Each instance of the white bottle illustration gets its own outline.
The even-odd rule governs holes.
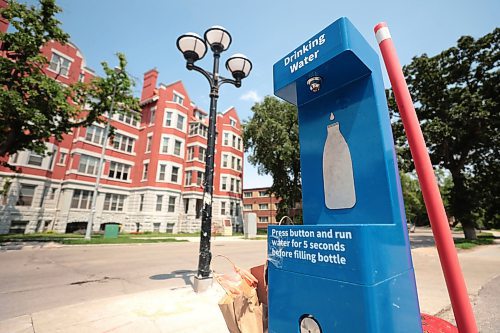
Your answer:
[[[325,199],[325,204],[328,209],[342,209],[351,208],[355,205],[356,201],[351,155],[347,143],[340,130],[338,122],[327,126],[327,137],[324,148],[323,157],[323,175]],[[332,112],[330,118],[332,121],[334,117]]]

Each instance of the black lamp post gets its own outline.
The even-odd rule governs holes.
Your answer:
[[[241,87],[241,80],[248,76],[253,65],[248,58],[241,54],[236,54],[230,57],[226,62],[226,67],[231,73],[234,79],[229,79],[219,76],[219,68],[220,54],[228,49],[231,43],[231,35],[223,27],[217,26],[213,26],[206,31],[203,39],[198,35],[194,33],[188,33],[181,36],[177,39],[177,47],[183,54],[186,61],[186,66],[188,70],[194,70],[202,74],[209,81],[210,87],[210,103],[208,137],[205,174],[200,246],[199,256],[198,273],[195,279],[195,291],[201,291],[206,288],[209,284],[203,283],[203,279],[211,284],[211,275],[210,264],[212,256],[210,250],[211,227],[212,221],[212,205],[213,185],[217,106],[217,100],[219,96],[219,90],[220,86],[226,83],[230,83],[237,87]],[[213,71],[209,72],[195,65],[195,62],[203,58],[207,51],[207,46],[209,46],[213,53]]]

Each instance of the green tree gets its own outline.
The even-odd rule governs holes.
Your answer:
[[[288,103],[267,95],[262,102],[255,104],[252,108],[253,116],[243,124],[243,138],[246,151],[250,152],[249,161],[252,165],[258,166],[258,173],[272,175],[273,181],[270,191],[281,199],[278,208],[277,216],[289,215],[301,198],[300,160],[297,111],[296,107]]]
[[[500,62],[500,28],[476,40],[469,36],[464,36],[459,39],[456,46],[450,48],[433,57],[424,54],[413,58],[411,63],[403,68],[405,75],[428,147],[432,163],[435,167],[449,170],[454,185],[449,191],[449,211],[463,227],[466,239],[475,239],[475,217],[480,210],[490,219],[498,218],[499,213],[500,153],[499,147],[500,139],[500,112],[499,108],[500,88],[499,66]],[[411,159],[406,139],[394,100],[390,95],[389,104],[392,111],[393,128],[397,144],[405,161],[403,167],[407,172],[413,168],[413,164],[408,163]]]
[[[10,1],[7,8],[2,10],[0,15],[9,21],[14,31],[0,35],[0,40],[4,57],[0,57],[0,93],[0,156],[5,156],[24,149],[43,154],[46,149],[45,142],[54,136],[59,142],[64,134],[70,132],[74,127],[88,126],[95,122],[103,122],[102,114],[110,109],[112,95],[121,113],[139,109],[138,102],[132,95],[133,82],[125,71],[126,60],[124,54],[118,54],[121,71],[110,69],[106,63],[102,64],[106,77],[93,80],[90,84],[75,83],[69,86],[64,86],[44,74],[43,69],[48,65],[48,59],[40,53],[41,46],[51,40],[64,44],[70,37],[59,27],[60,23],[54,16],[62,10],[55,4],[55,0],[40,0],[40,7],[30,6]]]
[[[428,225],[429,221],[421,189],[415,172],[404,172],[400,171],[401,186],[402,188],[406,217],[408,221],[416,225]],[[435,172],[440,191],[446,211],[449,212],[449,197],[453,184],[450,175],[438,168]]]
[[[113,108],[113,113],[121,113],[135,117],[132,111],[141,112],[138,98],[134,97],[132,88],[135,84],[126,70],[127,61],[124,53],[117,53],[119,64],[116,68],[110,68],[106,61],[101,63],[105,74],[105,77],[97,77],[84,87],[87,104],[92,111],[97,115],[101,115],[107,112]],[[97,121],[103,121],[102,117],[97,119]]]
[[[418,181],[415,176],[409,173],[400,172],[401,184],[403,195],[404,202],[405,206],[405,210],[407,221],[411,223],[416,225],[420,225],[424,224],[426,214],[425,210],[425,206],[420,188]]]
[[[10,21],[13,31],[0,35],[0,40],[4,57],[0,57],[0,86],[4,88],[0,90],[0,156],[14,153],[19,150],[28,149],[42,154],[45,150],[45,141],[53,135],[59,139],[74,126],[79,124],[84,125],[85,121],[76,121],[80,113],[80,107],[71,101],[78,101],[79,96],[79,90],[63,86],[45,75],[42,70],[48,62],[47,58],[40,54],[40,48],[50,39],[64,44],[70,37],[58,27],[60,23],[54,16],[60,11],[53,0],[40,0],[40,8],[10,1],[7,8],[2,10],[1,16]],[[92,122],[95,113],[89,112],[88,122]]]

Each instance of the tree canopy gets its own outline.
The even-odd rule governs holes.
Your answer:
[[[406,79],[429,151],[432,163],[437,168],[443,168],[450,171],[453,184],[449,194],[449,214],[463,225],[466,238],[471,239],[475,238],[474,226],[478,223],[478,213],[488,226],[499,225],[500,189],[500,152],[499,148],[500,140],[500,75],[499,71],[500,59],[500,28],[476,40],[469,36],[463,36],[458,40],[457,45],[431,57],[426,54],[413,58],[411,63],[403,68]],[[412,171],[413,165],[407,162],[411,160],[407,142],[394,100],[391,95],[389,102],[392,112],[393,128],[397,144],[400,149],[402,159],[406,162],[402,165],[405,171]]]
[[[138,98],[134,97],[132,89],[135,84],[126,70],[127,61],[124,53],[117,53],[117,57],[119,62],[118,66],[114,68],[109,67],[108,62],[102,62],[101,64],[105,73],[105,77],[96,77],[91,83],[85,87],[87,102],[88,107],[97,115],[101,115],[113,108],[113,112],[135,116],[132,111],[141,112]],[[100,117],[97,121],[103,121]]]
[[[0,157],[8,155],[24,149],[43,154],[46,149],[45,142],[54,136],[57,141],[62,140],[62,135],[69,132],[75,127],[91,125],[95,121],[105,121],[99,116],[109,110],[113,89],[116,85],[115,100],[122,111],[139,110],[138,103],[133,96],[130,88],[133,84],[125,70],[126,61],[124,55],[118,54],[121,71],[115,72],[103,63],[106,78],[97,78],[89,84],[76,83],[68,87],[45,75],[43,69],[48,65],[48,59],[40,53],[41,46],[51,40],[64,44],[68,42],[69,36],[60,27],[60,23],[54,16],[62,10],[55,4],[55,0],[39,0],[39,6],[30,6],[13,1],[9,1],[8,7],[1,11],[0,15],[9,21],[13,28],[11,32],[0,34],[3,56],[0,57],[0,126]]]
[[[278,205],[278,217],[285,215],[295,215],[293,210],[301,199],[300,162],[297,110],[295,106],[267,95],[262,102],[255,104],[252,108],[253,115],[250,120],[246,121],[243,126],[243,136],[245,151],[250,152],[249,161],[252,165],[257,165],[259,174],[268,174],[272,176],[273,182],[270,191],[282,199]]]

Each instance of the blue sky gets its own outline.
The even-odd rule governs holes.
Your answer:
[[[401,63],[408,64],[413,56],[425,53],[433,55],[455,44],[460,35],[469,35],[475,38],[482,36],[500,25],[500,0],[486,0],[356,1],[336,1],[332,0],[302,1],[293,0],[285,1],[240,1],[218,0],[206,1],[184,0],[171,1],[149,0],[87,0],[83,1],[67,0],[57,0],[64,13],[59,16],[63,29],[71,35],[71,40],[80,48],[86,59],[87,66],[102,74],[100,61],[108,61],[113,67],[116,63],[115,52],[124,52],[128,60],[128,71],[137,79],[136,94],[141,92],[143,72],[155,67],[160,71],[159,81],[166,84],[182,80],[192,100],[203,109],[209,110],[209,88],[206,79],[197,73],[185,70],[185,61],[176,47],[176,37],[186,32],[195,32],[203,36],[206,29],[214,25],[222,25],[232,34],[233,41],[229,50],[222,55],[222,64],[233,53],[243,53],[249,57],[254,65],[252,72],[239,89],[227,84],[221,88],[218,108],[221,112],[234,105],[243,121],[251,116],[251,107],[264,96],[273,94],[272,85],[272,67],[275,62],[341,16],[347,16],[379,54],[372,28],[382,20],[388,23]],[[245,162],[244,188],[266,186],[272,183],[271,178],[257,175],[256,168]],[[198,64],[211,70],[212,57],[206,56]],[[221,75],[230,76],[223,67]]]

